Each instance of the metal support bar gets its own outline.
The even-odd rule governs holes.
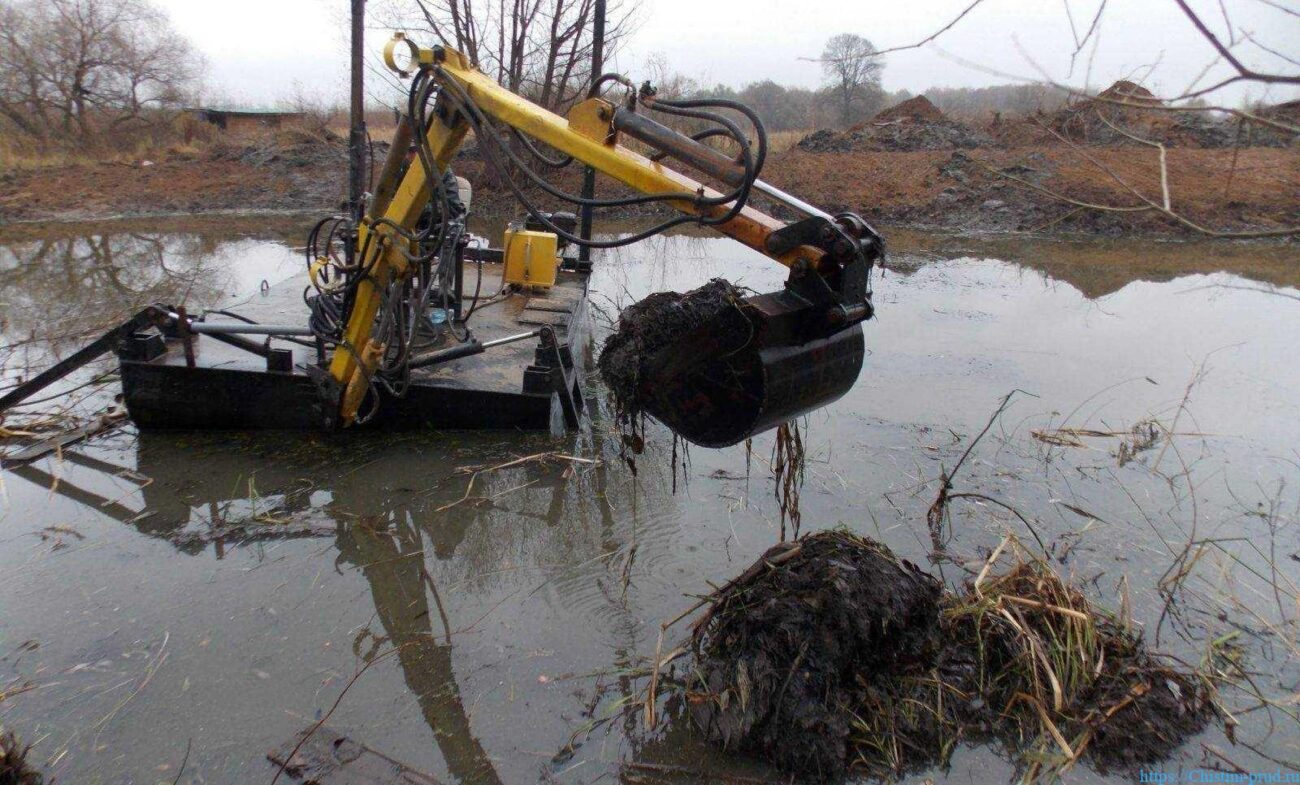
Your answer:
[[[351,0],[351,68],[350,105],[351,123],[349,145],[349,218],[354,222],[360,219],[365,185],[364,180],[365,170],[366,128],[364,114],[364,62],[365,0]]]
[[[593,81],[599,77],[603,69],[604,46],[606,19],[606,0],[594,0],[594,27],[593,31],[591,77]],[[592,235],[593,209],[590,205],[584,205],[581,209],[581,221],[580,236],[585,240],[590,240]],[[582,191],[583,199],[594,199],[596,170],[589,165],[584,171]],[[579,261],[588,263],[591,258],[591,249],[585,245],[579,247]]]
[[[481,353],[491,348],[540,336],[540,329],[535,331],[508,336],[481,343],[476,340],[472,340],[450,347],[411,359],[408,364],[409,369],[422,368]]]
[[[310,328],[297,326],[228,322],[189,321],[189,328],[192,333],[213,335],[222,334],[235,334],[281,336],[299,336],[310,337],[314,335]]]
[[[482,345],[485,349],[538,337],[541,333],[541,329],[523,333],[517,334],[500,338],[485,342]]]
[[[752,188],[775,200],[808,216],[823,218],[828,221],[835,220],[832,215],[804,201],[761,180],[754,180]]]
[[[127,321],[110,330],[86,347],[74,353],[55,365],[0,397],[0,413],[16,405],[105,353],[116,349],[129,334],[159,320],[162,314],[158,309],[151,307],[143,310]]]

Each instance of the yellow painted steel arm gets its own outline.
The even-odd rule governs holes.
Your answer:
[[[600,99],[590,99],[574,107],[567,117],[557,115],[504,88],[472,66],[462,54],[450,48],[419,49],[410,47],[418,64],[433,68],[433,78],[445,85],[452,80],[484,114],[550,146],[644,194],[692,193],[708,197],[720,196],[719,192],[617,143],[617,135],[613,127],[614,106]],[[344,343],[333,355],[329,373],[345,388],[340,413],[345,424],[353,420],[384,348],[371,341],[383,291],[395,276],[407,275],[407,261],[396,246],[404,241],[389,223],[412,230],[429,198],[428,180],[418,157],[411,164],[381,216],[370,215],[358,232],[358,257],[370,272],[358,287],[345,330]],[[776,256],[767,250],[767,237],[787,223],[747,206],[734,218],[713,228],[790,267],[802,262],[815,268],[825,252],[806,245]],[[459,111],[436,113],[426,138],[441,176],[467,132],[467,124]],[[717,217],[729,211],[726,205],[701,206],[690,200],[673,200],[668,203],[685,214]],[[450,99],[453,91],[446,90],[438,100]],[[454,124],[448,127],[444,117],[451,117]],[[378,184],[381,192],[392,185]]]
[[[385,349],[371,339],[382,298],[381,294],[394,279],[408,274],[408,263],[398,246],[408,242],[393,228],[393,223],[407,231],[414,229],[430,197],[428,176],[418,155],[411,162],[391,199],[383,208],[382,216],[371,215],[359,228],[357,243],[359,262],[368,272],[358,285],[341,344],[331,359],[330,374],[344,388],[340,411],[343,422],[348,425],[355,418],[373,373]],[[427,142],[438,172],[433,175],[434,181],[439,181],[469,128],[462,118],[451,127],[436,118],[427,132]],[[389,155],[402,155],[406,152],[393,149]],[[391,188],[391,184],[380,183],[377,189]]]
[[[445,78],[455,79],[484,113],[580,161],[644,194],[675,193],[683,192],[715,197],[721,194],[695,180],[618,144],[612,127],[614,105],[599,99],[591,99],[575,106],[566,118],[553,113],[504,88],[469,64],[464,56],[452,49],[439,47],[432,50],[420,50],[421,59],[428,58],[438,65]],[[766,240],[771,233],[785,227],[787,223],[748,206],[732,220],[712,228],[788,266],[793,266],[800,258],[816,264],[824,252],[810,246],[802,246],[784,255],[774,256],[767,251]],[[671,205],[684,213],[717,216],[728,212],[728,206],[698,207],[691,201],[672,201]]]

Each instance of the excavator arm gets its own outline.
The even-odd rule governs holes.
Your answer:
[[[422,96],[434,95],[431,112],[401,123],[365,218],[357,228],[351,268],[365,271],[350,298],[342,337],[328,370],[341,390],[340,419],[346,424],[354,419],[385,347],[374,341],[384,291],[412,271],[413,232],[443,173],[469,130],[503,126],[588,166],[769,257],[791,270],[783,291],[745,299],[741,306],[753,338],[743,357],[729,357],[727,367],[703,368],[699,343],[708,339],[707,328],[683,337],[681,350],[655,358],[654,414],[690,440],[709,446],[732,443],[839,396],[855,381],[863,356],[860,322],[872,316],[868,272],[883,250],[881,237],[856,214],[830,215],[759,180],[753,156],[732,158],[694,138],[678,133],[649,117],[657,99],[648,85],[629,94],[620,104],[594,93],[561,117],[508,90],[477,70],[464,55],[448,47],[420,48],[399,34],[384,51],[389,67],[407,76],[395,59],[402,48],[410,55],[408,69],[419,70]],[[753,376],[738,420],[718,426],[739,403],[699,389],[702,377],[743,373]],[[745,203],[755,191],[805,217],[793,222],[782,221]],[[744,195],[736,199],[660,162],[668,157]],[[650,158],[621,143],[628,136],[653,152]],[[420,154],[403,167],[413,134]],[[507,183],[527,206],[527,197],[512,180]],[[530,209],[545,224],[545,215]]]

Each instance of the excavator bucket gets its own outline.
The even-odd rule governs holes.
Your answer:
[[[833,329],[826,324],[824,311],[788,290],[740,299],[653,352],[642,364],[638,393],[642,408],[691,443],[712,448],[728,446],[839,399],[856,381],[864,359],[864,338],[859,323]]]

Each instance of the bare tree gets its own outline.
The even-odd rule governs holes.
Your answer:
[[[833,37],[828,41],[820,59],[824,73],[828,80],[828,88],[833,94],[840,108],[841,122],[846,126],[851,125],[855,116],[854,112],[855,104],[862,101],[867,94],[880,91],[880,83],[884,65],[877,55],[876,47],[864,37],[850,33],[843,33]]]
[[[528,95],[542,105],[557,109],[566,107],[582,96],[592,77],[590,66],[595,0],[413,0],[393,0],[377,8],[378,19],[389,26],[410,30],[426,29],[439,41],[466,54],[475,64],[507,88]],[[633,0],[613,0],[607,11],[605,48],[607,59],[630,29]]]
[[[0,0],[0,113],[22,131],[44,141],[54,132],[86,138],[140,119],[148,109],[179,106],[201,72],[202,62],[185,39],[173,30],[164,14],[144,0]]]

